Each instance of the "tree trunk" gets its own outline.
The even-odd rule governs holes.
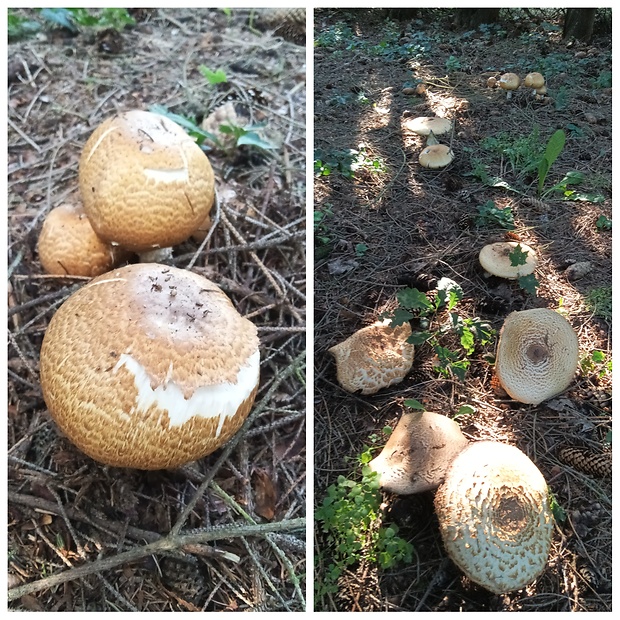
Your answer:
[[[476,28],[482,24],[496,23],[499,19],[500,8],[484,8],[480,9],[472,8],[464,8],[462,9],[457,9],[456,20],[458,26],[469,29]]]
[[[592,38],[595,19],[597,8],[579,9],[568,8],[566,12],[563,31],[563,39],[570,38],[578,39],[589,44]]]

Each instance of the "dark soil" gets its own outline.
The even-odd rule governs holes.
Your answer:
[[[299,30],[268,21],[260,12],[195,9],[143,9],[132,11],[137,24],[119,31],[82,27],[78,34],[46,25],[36,34],[8,44],[8,238],[9,336],[8,373],[8,561],[10,606],[13,610],[74,611],[304,610],[305,604],[305,385],[303,380],[305,341],[305,50]],[[145,472],[110,468],[91,461],[60,435],[46,408],[39,385],[38,360],[41,341],[55,309],[87,279],[44,275],[35,248],[43,219],[50,209],[68,200],[77,200],[77,168],[83,144],[100,122],[118,112],[157,104],[198,122],[227,101],[236,102],[274,148],[266,151],[253,146],[208,150],[221,200],[208,241],[200,246],[191,240],[174,249],[173,265],[207,276],[221,286],[241,313],[256,323],[261,341],[261,384],[250,419],[228,447],[175,471]],[[226,83],[211,86],[199,70],[200,65],[226,72]],[[22,10],[15,14],[39,20],[34,11]]]
[[[587,474],[560,459],[558,449],[565,444],[598,453],[608,448],[611,425],[611,373],[600,366],[580,370],[567,392],[537,406],[523,405],[493,391],[492,345],[476,347],[464,380],[437,373],[429,344],[418,346],[412,370],[402,382],[368,397],[345,392],[337,383],[334,360],[327,350],[396,305],[395,294],[406,286],[432,292],[439,277],[452,278],[465,292],[456,309],[462,318],[481,318],[498,332],[509,312],[542,306],[562,311],[578,334],[581,358],[589,359],[594,349],[611,355],[611,315],[587,302],[592,290],[611,286],[611,233],[599,224],[611,216],[611,34],[604,21],[598,21],[594,40],[588,44],[561,40],[562,11],[504,11],[498,26],[467,32],[457,29],[450,10],[420,10],[416,21],[387,22],[384,10],[315,11],[315,158],[324,168],[315,181],[315,390],[314,403],[315,501],[318,506],[339,475],[359,478],[354,459],[385,425],[393,426],[405,410],[404,399],[417,399],[429,410],[453,417],[465,403],[476,410],[457,419],[469,440],[490,439],[516,445],[532,459],[544,475],[559,507],[547,569],[528,588],[497,597],[465,578],[445,555],[433,507],[433,492],[401,498],[384,493],[384,523],[397,523],[400,535],[414,545],[414,562],[381,572],[370,562],[350,567],[339,579],[337,593],[316,597],[316,610],[482,611],[487,610],[559,611],[611,611],[611,480]],[[506,238],[508,230],[496,224],[477,220],[479,207],[490,202],[497,209],[511,208],[515,224],[508,237],[532,246],[539,255],[536,292],[526,292],[515,282],[485,277],[476,259],[483,245]],[[417,163],[424,138],[404,133],[401,122],[408,117],[436,115],[454,119],[454,134],[438,138],[451,146],[456,158],[445,170],[426,170]],[[563,128],[568,138],[543,187],[546,191],[572,170],[584,173],[584,182],[574,189],[589,196],[588,201],[565,200],[560,192],[537,195],[538,167],[526,171],[526,163],[540,156],[549,137]],[[523,75],[541,70],[547,78],[548,96],[539,100],[522,88],[509,101],[503,91],[487,87],[487,78],[511,71]],[[512,152],[490,149],[490,139],[511,140],[536,136],[525,157],[510,164]],[[315,549],[316,581],[322,581],[335,553],[318,529]],[[580,280],[569,280],[565,270],[574,262],[590,261],[592,270]],[[350,148],[363,153],[365,164],[350,174]],[[402,93],[420,83],[427,85],[421,96]],[[439,327],[446,319],[445,311],[433,317],[431,327]],[[493,183],[498,179],[517,192]]]

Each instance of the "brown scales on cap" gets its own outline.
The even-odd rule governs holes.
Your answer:
[[[79,167],[79,182],[84,208],[97,234],[106,241],[117,244],[135,252],[172,246],[185,240],[207,219],[214,200],[214,176],[209,160],[197,144],[176,124],[163,116],[143,111],[135,110],[121,114],[102,123],[89,138],[83,150]]]
[[[490,441],[481,441],[470,444],[455,458],[435,496],[435,506],[446,551],[455,563],[470,579],[496,594],[500,594],[523,588],[535,580],[545,568],[549,555],[553,530],[553,518],[549,504],[547,483],[534,463],[516,447]]]
[[[188,271],[152,264],[136,264],[97,277],[69,298],[52,318],[43,342],[40,359],[41,382],[46,405],[62,431],[86,454],[108,465],[146,469],[173,468],[211,453],[236,433],[251,409],[258,383],[258,340],[255,325],[239,315],[226,295],[211,281]],[[228,415],[224,415],[213,390],[222,392],[239,406]],[[237,380],[245,369],[246,381]]]

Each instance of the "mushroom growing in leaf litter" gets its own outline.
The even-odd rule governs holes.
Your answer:
[[[507,94],[507,99],[511,99],[513,91],[518,89],[520,85],[520,79],[518,75],[514,73],[506,73],[501,76],[499,81],[499,85]]]
[[[579,355],[579,345],[577,335],[567,319],[553,310],[546,308],[536,308],[527,310],[512,312],[506,319],[500,332],[495,364],[495,373],[501,385],[511,398],[523,403],[536,405],[564,391],[570,384],[578,367]]]
[[[540,90],[544,88],[545,84],[544,76],[540,73],[536,72],[533,72],[526,75],[523,82],[524,87],[533,89],[533,95],[539,94]]]
[[[79,163],[79,182],[84,208],[96,233],[106,241],[140,254],[173,246],[187,239],[207,218],[214,201],[215,182],[212,167],[206,155],[190,136],[178,125],[162,115],[134,109],[108,119],[96,129],[85,144]]]
[[[329,352],[335,357],[338,383],[346,390],[353,393],[359,391],[363,394],[372,394],[383,388],[402,381],[411,368],[414,357],[414,346],[406,341],[411,334],[411,328],[408,322],[394,328],[390,327],[390,319],[386,319],[360,329],[344,341],[330,348]]]
[[[536,465],[519,448],[493,441],[473,442],[455,458],[435,496],[435,508],[445,549],[452,560],[471,580],[496,594],[506,593],[523,588],[532,583],[543,571],[548,561],[553,531],[553,520],[547,483]]]
[[[403,123],[403,127],[407,130],[422,136],[441,135],[450,131],[452,127],[452,122],[448,119],[437,117],[415,117],[417,118],[406,119]]]
[[[469,443],[456,422],[443,415],[426,411],[408,413],[402,416],[389,438],[381,453],[369,463],[370,470],[378,472],[380,486],[386,490],[401,495],[413,494],[437,488],[444,478],[447,470],[453,460]]]
[[[141,263],[120,268],[95,278],[68,298],[51,320],[41,347],[40,370],[43,395],[50,413],[60,428],[77,447],[94,459],[110,466],[146,469],[174,468],[207,455],[225,443],[239,430],[250,411],[258,388],[260,359],[257,329],[251,322],[240,315],[226,295],[214,284],[200,275],[184,270],[155,264]]]
[[[516,279],[534,273],[538,263],[536,252],[529,246],[521,242],[509,241],[511,242],[498,242],[486,245],[482,249],[479,254],[479,261],[484,270],[488,273],[495,276],[508,279]],[[512,264],[520,262],[522,264]]]
[[[440,144],[434,144],[423,149],[419,156],[419,164],[426,168],[433,169],[443,168],[454,160],[454,155],[452,151],[448,146]]]
[[[48,274],[94,277],[104,273],[128,258],[130,253],[99,238],[93,229],[82,207],[74,204],[63,204],[51,210],[44,221],[39,238],[37,247],[40,261],[43,268]]]

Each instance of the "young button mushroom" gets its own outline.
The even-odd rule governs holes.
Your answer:
[[[483,247],[479,254],[479,261],[484,270],[488,273],[495,276],[507,279],[516,279],[533,273],[538,265],[538,261],[536,253],[531,247],[521,242],[496,242]],[[526,253],[525,264],[513,265],[511,259],[511,254],[520,250],[521,253]]]
[[[108,242],[141,254],[162,248],[168,248],[187,239],[207,219],[214,200],[214,174],[208,158],[190,136],[178,125],[164,116],[144,111],[133,110],[108,119],[98,127],[86,142],[79,164],[79,184],[85,210],[97,234]]]
[[[402,381],[411,368],[414,357],[414,346],[406,341],[411,334],[411,326],[407,323],[394,328],[390,327],[390,320],[386,319],[360,329],[344,341],[330,348],[329,352],[335,357],[338,383],[346,390],[353,393],[359,391],[363,394],[374,394],[380,389]]]
[[[499,82],[499,87],[506,91],[507,95],[507,100],[511,99],[513,91],[518,89],[520,85],[520,79],[518,75],[514,73],[506,73],[501,76]]]
[[[482,441],[469,444],[453,461],[435,497],[435,506],[444,547],[452,560],[470,579],[495,594],[502,594],[526,587],[542,573],[548,561],[553,531],[553,520],[546,481],[534,463],[518,448],[498,442]]]
[[[380,486],[386,490],[401,495],[413,494],[437,488],[444,478],[447,470],[453,460],[469,443],[456,422],[443,415],[429,412],[412,412],[402,416],[389,438],[381,453],[369,463],[370,470],[378,472]]]
[[[572,380],[578,367],[579,355],[579,345],[577,336],[571,325],[563,316],[548,308],[537,308],[528,310],[512,312],[506,319],[501,330],[496,356],[495,373],[501,385],[511,398],[523,403],[536,405],[564,391]]]
[[[543,89],[545,85],[545,80],[542,74],[537,72],[533,72],[526,75],[524,79],[523,85],[527,88],[533,88],[533,94],[536,95],[540,93],[540,89]]]
[[[433,169],[443,168],[453,161],[454,155],[452,151],[448,146],[440,144],[434,144],[426,147],[419,155],[419,164],[426,168]]]
[[[154,264],[141,263],[124,267],[99,276],[69,297],[52,318],[43,340],[40,356],[40,371],[43,396],[52,416],[60,428],[78,448],[94,459],[108,465],[149,470],[175,468],[209,454],[229,440],[240,429],[252,406],[259,383],[259,343],[256,327],[238,313],[227,296],[212,282],[201,276],[185,270]]]
[[[50,211],[43,223],[37,246],[40,262],[45,272],[49,274],[94,277],[107,272],[129,257],[129,252],[105,242],[97,236],[81,205],[63,204]]]

